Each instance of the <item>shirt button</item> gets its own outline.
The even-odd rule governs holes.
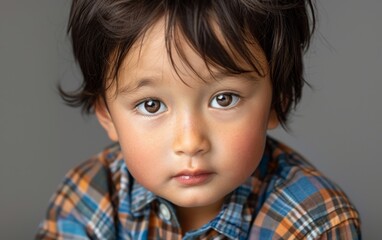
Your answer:
[[[164,204],[162,203],[159,205],[160,217],[163,219],[167,221],[169,221],[171,218],[171,214],[169,208]]]
[[[245,216],[243,217],[245,221],[249,222],[250,221],[252,220],[252,216],[248,214],[245,214],[247,215],[243,215]]]

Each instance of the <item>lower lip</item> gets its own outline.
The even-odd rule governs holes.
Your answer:
[[[205,183],[209,181],[212,177],[213,174],[211,173],[204,173],[206,174],[192,175],[186,175],[176,176],[175,179],[180,183],[183,185],[190,186],[200,185]]]

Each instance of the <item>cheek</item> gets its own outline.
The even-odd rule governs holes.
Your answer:
[[[265,133],[262,131],[248,130],[236,136],[233,140],[232,149],[234,150],[237,157],[243,167],[247,167],[252,168],[250,167],[256,166],[262,156],[264,148],[265,142]]]
[[[239,177],[245,179],[254,172],[258,165],[262,157],[265,145],[266,135],[266,130],[263,124],[251,125],[247,122],[247,123],[241,125],[228,133],[224,134],[226,136],[220,136],[221,139],[225,139],[224,143],[221,147],[221,156],[226,159],[225,170],[231,173],[235,178]]]
[[[163,149],[165,149],[165,141],[160,141],[152,131],[143,131],[139,129],[145,129],[138,126],[131,125],[128,127],[123,127],[120,132],[119,139],[125,161],[129,171],[139,183],[149,188],[153,183],[157,182],[156,180],[165,167],[165,162],[162,160],[166,158]]]

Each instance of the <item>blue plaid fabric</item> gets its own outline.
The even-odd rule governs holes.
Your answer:
[[[40,224],[36,239],[224,239],[361,239],[359,214],[341,189],[325,177],[293,150],[269,137],[261,163],[252,176],[227,197],[221,211],[212,221],[195,231],[182,233],[173,207],[171,203],[156,196],[137,183],[129,173],[124,162],[118,145],[111,147],[69,172],[64,181],[50,203],[45,220]],[[160,212],[162,208],[168,209],[168,216]]]

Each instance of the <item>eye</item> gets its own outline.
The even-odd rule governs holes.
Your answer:
[[[153,116],[157,115],[167,110],[167,107],[159,100],[153,99],[149,99],[139,103],[136,107],[137,111],[142,114],[144,115]]]
[[[232,93],[221,93],[215,96],[214,96],[210,103],[210,105],[212,108],[223,109],[229,109],[235,106],[237,106],[236,105],[240,99],[241,98],[237,95]]]

